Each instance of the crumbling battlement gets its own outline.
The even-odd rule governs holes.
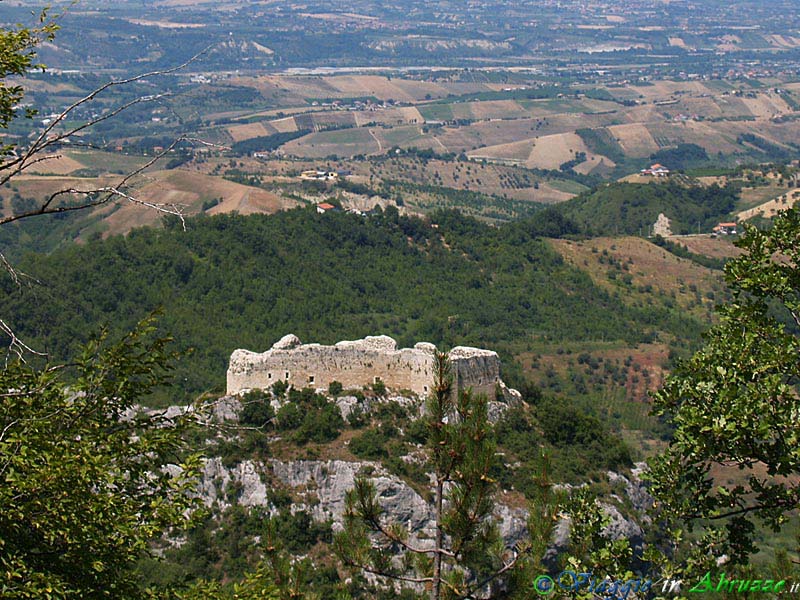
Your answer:
[[[379,379],[390,389],[398,390],[407,389],[421,396],[427,395],[433,382],[433,355],[435,345],[427,343],[418,343],[412,348],[398,349],[396,341],[389,336],[371,336],[355,341],[343,341],[331,346],[316,344],[302,344],[296,336],[290,334],[275,343],[270,350],[260,354],[240,349],[233,352],[227,374],[227,394],[236,394],[253,389],[264,389],[272,386],[276,381],[283,380],[297,388],[311,387],[317,389],[326,389],[331,382],[338,381],[346,388],[360,388]],[[500,379],[500,360],[496,352],[469,347],[456,347],[449,352],[455,385],[460,389],[472,387],[475,392],[484,394],[494,400],[497,384],[511,400],[519,394],[507,389]]]

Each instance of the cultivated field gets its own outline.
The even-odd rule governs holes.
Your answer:
[[[43,158],[42,162],[33,165],[27,172],[37,174],[67,175],[76,171],[86,168],[86,165],[80,162],[71,156],[64,154],[54,154]]]
[[[608,128],[609,133],[615,138],[627,155],[638,158],[648,156],[654,152],[658,151],[659,147],[647,127],[640,123],[612,126]]]
[[[296,201],[281,197],[271,192],[195,172],[175,169],[171,171],[159,171],[148,176],[149,181],[143,183],[136,193],[137,197],[147,202],[155,204],[173,204],[181,206],[187,214],[195,214],[203,211],[203,203],[219,200],[219,204],[207,210],[211,214],[236,211],[242,214],[263,213],[273,213],[297,205]],[[107,235],[126,232],[135,226],[159,224],[162,214],[128,203],[105,219],[108,226]]]
[[[292,155],[311,158],[321,158],[332,155],[345,157],[363,154],[381,153],[384,149],[381,143],[368,128],[352,128],[335,131],[327,131],[310,134],[289,142],[282,147],[284,152],[288,155]]]
[[[476,72],[475,81],[419,80],[373,74],[322,76],[277,75],[233,78],[230,83],[255,88],[266,98],[277,98],[285,115],[275,119],[278,109],[236,116],[253,122],[229,125],[224,130],[233,142],[280,132],[310,130],[314,134],[285,144],[286,154],[313,159],[334,155],[346,157],[362,154],[381,154],[393,146],[427,148],[442,152],[466,153],[470,156],[536,168],[552,169],[574,159],[574,152],[587,152],[587,162],[573,168],[580,173],[610,173],[616,165],[609,156],[593,155],[575,135],[576,130],[605,128],[628,159],[643,159],[660,150],[684,143],[696,144],[730,164],[741,156],[757,157],[764,152],[755,145],[741,142],[740,135],[751,132],[784,149],[800,137],[800,121],[789,118],[796,114],[785,93],[777,93],[774,87],[741,82],[656,80],[646,85],[623,85],[605,88],[618,102],[588,97],[597,91],[583,85],[552,97],[536,98],[537,89],[492,82]],[[326,130],[350,127],[364,131],[337,136]],[[787,84],[790,93],[800,93],[800,85]],[[408,127],[423,126],[423,130]]]
[[[757,216],[770,219],[777,215],[779,212],[784,211],[794,206],[800,199],[800,191],[794,190],[795,191],[786,192],[775,198],[757,206],[740,212],[736,215],[738,221],[746,221]]]
[[[589,151],[582,139],[576,133],[564,133],[536,138],[530,154],[525,162],[526,166],[550,169],[558,169],[561,164],[575,159],[576,155],[582,151],[589,158],[594,156]]]

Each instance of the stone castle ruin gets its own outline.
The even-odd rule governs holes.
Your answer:
[[[418,343],[412,348],[397,349],[397,342],[389,336],[371,336],[355,341],[342,341],[330,346],[315,344],[302,344],[296,336],[290,334],[285,336],[264,353],[257,353],[240,349],[233,352],[227,373],[227,394],[232,395],[255,389],[266,389],[278,381],[284,381],[297,388],[327,389],[331,382],[338,381],[347,389],[359,389],[380,380],[391,390],[409,390],[420,396],[428,395],[434,376],[433,343]],[[472,388],[474,392],[485,394],[493,401],[499,389],[507,401],[519,399],[519,393],[506,387],[500,378],[500,361],[496,352],[475,348],[458,346],[449,352],[454,382],[457,389]]]

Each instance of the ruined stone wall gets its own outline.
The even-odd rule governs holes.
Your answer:
[[[227,375],[227,394],[237,394],[247,390],[268,388],[281,379],[298,388],[326,389],[331,382],[338,381],[346,388],[360,388],[379,379],[390,389],[398,390],[407,389],[421,396],[427,395],[433,380],[433,352],[435,348],[432,344],[418,343],[412,348],[398,349],[395,340],[386,336],[368,337],[362,340],[340,342],[332,346],[313,344],[302,344],[294,335],[287,335],[263,354],[239,349],[232,354]],[[486,394],[490,399],[494,399],[496,383],[500,383],[500,360],[495,352],[474,348],[456,347],[449,354],[452,364],[455,383],[460,388],[472,387],[475,392]]]

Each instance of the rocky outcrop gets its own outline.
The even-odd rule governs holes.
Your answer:
[[[335,530],[341,527],[344,513],[346,492],[353,488],[356,476],[361,472],[367,472],[376,489],[379,501],[390,521],[401,524],[408,529],[410,535],[423,544],[433,536],[435,525],[431,506],[410,486],[401,479],[389,473],[378,463],[365,461],[351,462],[338,460],[322,461],[307,460],[287,461],[271,460],[267,464],[247,460],[227,468],[219,458],[206,460],[199,492],[206,507],[218,506],[221,510],[235,503],[245,506],[262,506],[275,513],[269,499],[269,489],[265,481],[272,479],[282,487],[289,488],[298,501],[291,506],[292,511],[305,510],[317,521],[332,521]],[[500,533],[507,544],[512,545],[525,537],[527,530],[527,511],[498,504],[495,510]]]
[[[281,483],[300,492],[309,511],[316,520],[326,520],[331,519],[336,523],[341,523],[345,508],[345,496],[347,491],[353,488],[356,475],[365,468],[371,472],[369,477],[375,486],[381,504],[394,521],[402,523],[407,526],[410,533],[431,532],[433,527],[432,516],[429,506],[410,486],[397,477],[390,474],[378,463],[369,462],[325,461],[287,461],[270,461],[273,474]]]
[[[646,514],[653,503],[653,499],[647,491],[645,484],[639,477],[646,468],[646,463],[637,463],[631,473],[630,477],[611,471],[607,472],[608,482],[616,489],[620,489],[625,498],[612,494],[598,502],[598,505],[610,520],[601,533],[610,540],[628,539],[634,552],[634,559],[640,558],[644,546],[644,531],[641,525],[650,525],[650,519]],[[552,543],[543,560],[549,566],[554,566],[557,555],[568,548],[572,525],[570,517],[564,517],[559,520],[554,530]],[[553,486],[569,494],[574,487],[568,484]],[[625,515],[619,506],[628,506]]]
[[[665,214],[661,213],[658,216],[656,221],[653,225],[653,234],[654,236],[658,235],[663,237],[667,237],[672,235],[671,228],[671,223],[669,218],[667,218]]]
[[[630,478],[624,476],[610,470],[607,474],[609,482],[613,486],[621,486],[635,511],[643,515],[646,520],[646,513],[652,507],[654,500],[640,476],[647,470],[647,464],[642,462],[635,465],[631,472]]]
[[[267,494],[267,487],[262,476],[264,472],[264,465],[253,461],[243,461],[229,468],[224,466],[221,458],[211,458],[206,461],[202,475],[199,493],[205,505],[209,507],[216,505],[223,509],[235,503],[245,506],[270,506]]]

